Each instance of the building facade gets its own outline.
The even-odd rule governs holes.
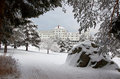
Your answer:
[[[80,37],[80,34],[78,33],[72,32],[68,32],[64,27],[58,26],[54,28],[54,29],[46,31],[39,31],[39,36],[40,34],[41,39],[47,39],[51,38],[56,39],[60,39],[64,41],[67,39],[69,39],[71,41],[78,42]]]

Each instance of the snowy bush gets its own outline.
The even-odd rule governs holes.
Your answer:
[[[64,40],[66,41],[60,40],[58,40],[57,43],[60,49],[60,52],[68,52],[72,47],[71,41],[68,39]]]
[[[0,77],[4,79],[4,77],[6,77],[6,76],[12,76],[13,79],[15,78],[18,78],[20,74],[19,73],[18,69],[17,69],[17,63],[15,59],[13,59],[11,56],[0,56]],[[7,79],[7,78],[5,78],[5,79]],[[13,77],[15,77],[13,78]]]
[[[54,41],[53,45],[52,45],[50,50],[56,52],[60,52],[60,49],[57,43],[55,42]]]
[[[95,42],[87,41],[83,41],[85,42],[81,42],[73,47],[70,51],[67,58],[67,63],[70,65],[80,67],[87,67],[98,68],[113,69],[118,69],[117,63],[116,65],[110,58],[110,56],[104,54],[104,55],[99,53],[99,46],[94,43]]]
[[[47,39],[45,39],[41,41],[42,43],[41,44],[41,48],[43,48],[47,50],[47,54],[49,54],[49,49],[50,51],[52,46],[54,42],[55,41],[51,38]]]

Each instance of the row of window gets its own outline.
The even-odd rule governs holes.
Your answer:
[[[40,35],[40,37],[53,37],[53,35]],[[69,39],[70,38],[80,38],[77,36],[68,36]],[[56,36],[61,37],[67,37],[67,36],[60,35],[56,35]]]

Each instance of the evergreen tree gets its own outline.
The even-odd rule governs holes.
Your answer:
[[[39,45],[40,41],[41,41],[37,31],[35,30],[37,30],[37,26],[31,23],[28,23],[28,24],[22,27],[21,30],[23,32],[24,36],[23,37],[23,41],[21,42],[20,43],[26,47],[26,51],[28,51],[29,44],[31,44],[31,45],[39,48]]]
[[[120,46],[120,40],[118,35],[120,34],[116,35],[115,37],[114,34],[110,33],[109,22],[111,20],[107,19],[109,20],[105,20],[101,25],[101,27],[99,31],[96,35],[97,37],[96,41],[99,45],[100,43],[101,49],[100,53],[105,54],[109,52],[111,52],[111,53],[113,57],[117,55],[118,56],[120,56],[120,50],[119,52]],[[113,24],[114,26],[114,21],[116,21],[116,18],[114,18]],[[119,30],[117,27],[116,30]],[[117,36],[117,40],[116,38]],[[111,31],[112,33],[112,30]]]
[[[110,21],[109,24],[111,23],[113,16],[119,15],[119,5],[120,1],[118,0],[67,0],[68,4],[72,6],[73,6],[74,18],[75,18],[78,20],[76,21],[80,23],[80,28],[79,30],[80,32],[84,30],[85,31],[87,31],[88,28],[95,27],[97,22],[103,21],[103,22],[107,19],[111,20]]]
[[[68,39],[64,40],[66,41],[60,40],[56,43],[59,45],[59,46],[61,50],[59,51],[62,52],[67,52],[72,48],[71,41]]]
[[[65,42],[61,40],[60,40],[56,43],[58,44],[60,48],[60,52],[64,52],[65,50]]]
[[[17,46],[16,44],[18,43],[18,45],[21,39],[22,41],[23,36],[21,28],[22,26],[28,24],[26,23],[30,23],[30,21],[29,20],[25,20],[21,21],[20,25],[17,27],[16,27],[9,22],[11,21],[5,20],[4,20],[3,24],[4,28],[3,26],[2,29],[0,32],[2,35],[1,43],[5,44],[4,45],[4,53],[7,53],[7,46],[13,44],[14,44],[15,49]],[[6,17],[5,19],[7,19]]]
[[[1,35],[2,33],[2,37],[0,42],[3,43],[4,47],[4,53],[7,53],[7,47],[12,41],[13,43],[11,35],[13,34],[12,30],[13,26],[8,26],[12,24],[9,24],[9,21],[5,20],[4,20],[3,26],[4,26],[0,32]]]
[[[4,20],[4,18],[6,18],[12,23],[16,25],[19,25],[20,19],[21,18],[26,18],[39,17],[37,16],[41,15],[50,10],[52,10],[57,7],[61,7],[61,0],[0,0],[1,7],[0,8],[0,16],[1,14],[0,19],[0,29],[2,26],[2,24]]]
[[[68,37],[65,41],[65,47],[67,51],[68,52],[72,47],[72,46],[71,42],[69,38]]]
[[[22,29],[20,29],[24,26],[19,26],[19,28],[15,28],[14,27],[12,36],[13,40],[12,45],[15,49],[18,47],[20,47],[21,43],[24,39],[24,34]]]

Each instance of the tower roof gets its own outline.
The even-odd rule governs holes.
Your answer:
[[[65,29],[65,28],[60,26],[59,24],[56,28],[55,26],[55,29]]]

